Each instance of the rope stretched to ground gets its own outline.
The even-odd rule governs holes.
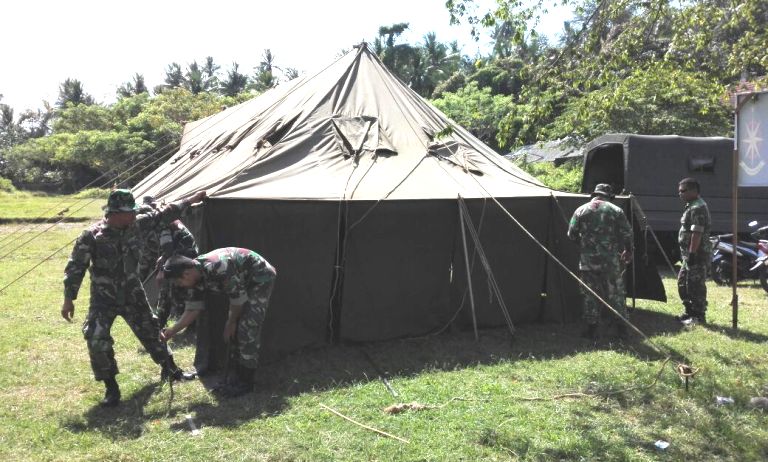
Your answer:
[[[668,357],[664,359],[662,364],[651,383],[644,385],[638,385],[622,389],[590,393],[578,392],[555,395],[548,397],[510,397],[510,399],[521,401],[544,401],[574,398],[589,398],[613,396],[636,390],[641,390],[653,388],[658,382],[667,364],[672,358]],[[511,418],[503,421],[497,426],[500,427],[515,419]]]
[[[361,423],[329,407],[324,404],[320,403],[320,407],[321,407],[338,416],[352,423],[370,431],[372,431],[383,436],[395,439],[404,443],[409,443],[409,440],[399,437],[375,428]]]

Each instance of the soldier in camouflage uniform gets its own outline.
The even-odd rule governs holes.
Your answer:
[[[179,255],[191,258],[197,257],[199,253],[194,236],[180,220],[176,220],[169,225],[163,228],[159,236],[160,256],[156,263],[159,270],[169,258],[175,255]],[[167,280],[158,273],[159,292],[156,313],[160,327],[165,327],[168,319],[172,314],[176,316],[184,310],[183,294]]]
[[[248,249],[229,247],[215,250],[192,259],[180,256],[171,257],[163,268],[164,277],[174,281],[175,285],[187,288],[187,299],[184,313],[176,324],[160,333],[162,341],[171,338],[197,318],[204,308],[204,296],[207,291],[221,292],[227,294],[230,302],[228,319],[224,331],[224,337],[226,341],[236,340],[238,362],[237,381],[224,389],[224,394],[231,397],[242,395],[252,390],[254,373],[258,363],[261,331],[277,271],[263,257]]]
[[[114,357],[113,340],[109,332],[117,315],[122,316],[154,361],[162,366],[161,378],[190,379],[176,365],[167,346],[158,340],[159,327],[150,310],[138,272],[143,235],[145,231],[176,219],[188,208],[191,202],[200,202],[205,196],[205,191],[198,192],[192,198],[171,204],[163,210],[137,215],[135,200],[130,191],[121,189],[110,192],[104,219],[84,231],[77,240],[65,270],[64,286],[65,290],[61,314],[68,322],[74,317],[74,303],[86,271],[90,270],[91,280],[90,307],[82,330],[87,343],[92,368],[96,381],[104,381],[106,388],[105,399],[100,403],[105,406],[116,406],[120,399],[120,391],[115,378],[119,371]]]
[[[155,269],[161,269],[163,264],[173,255],[181,255],[191,258],[198,256],[199,252],[193,235],[180,220],[175,220],[170,223],[160,223],[158,227],[147,231],[144,235],[144,241],[139,268],[140,278],[144,284],[153,273]],[[158,273],[157,283],[159,287],[157,305],[154,313],[158,319],[160,327],[164,327],[170,315],[183,310],[183,302],[178,291],[174,289],[168,281],[164,281]],[[139,209],[139,213],[146,213],[159,209],[153,196],[144,196],[143,204]]]
[[[148,278],[156,267],[159,252],[160,242],[159,243],[160,233],[163,223],[157,228],[148,229],[142,233],[142,242],[141,257],[139,263],[139,276],[142,282],[146,282]],[[137,214],[147,214],[158,210],[157,204],[152,196],[144,196],[143,203],[137,210]]]
[[[579,266],[581,279],[597,294],[626,319],[627,315],[621,261],[628,263],[632,258],[632,230],[622,209],[610,202],[613,197],[612,188],[607,184],[597,184],[590,202],[579,207],[574,213],[569,224],[568,237],[580,243],[580,257]],[[584,311],[583,316],[587,326],[584,336],[593,340],[597,338],[602,303],[581,286],[584,297]],[[623,321],[618,320],[617,328],[620,337],[627,335]]]
[[[685,308],[684,313],[677,317],[686,324],[691,322],[706,323],[707,300],[706,279],[711,257],[711,245],[709,238],[711,219],[707,204],[700,196],[700,186],[697,180],[690,178],[685,178],[679,183],[678,190],[680,199],[686,203],[684,212],[681,218],[681,226],[678,236],[682,265],[678,275],[678,291]]]

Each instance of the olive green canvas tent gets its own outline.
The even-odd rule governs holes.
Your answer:
[[[263,345],[268,354],[336,340],[351,341],[378,340],[433,332],[451,323],[470,327],[471,323],[458,197],[462,197],[500,291],[489,290],[489,275],[475,251],[475,243],[466,229],[478,326],[501,326],[507,321],[499,301],[503,300],[512,323],[576,320],[581,312],[577,287],[509,217],[507,211],[548,248],[574,268],[576,247],[565,238],[565,219],[586,197],[553,191],[513,165],[442,114],[391,74],[364,43],[319,72],[294,79],[253,99],[187,126],[179,151],[133,189],[138,194],[172,200],[205,188],[211,198],[195,218],[194,228],[204,249],[232,246],[251,248],[269,260],[279,272],[264,329]]]

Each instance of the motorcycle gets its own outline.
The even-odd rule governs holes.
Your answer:
[[[760,227],[749,234],[755,241],[740,240],[737,245],[736,253],[737,259],[737,270],[738,280],[751,279],[758,279],[763,289],[768,293],[768,225]],[[718,285],[726,285],[732,282],[732,259],[733,251],[732,234],[724,234],[711,237],[713,252],[711,263],[712,267],[712,278]],[[749,223],[749,227],[755,227],[758,223],[754,221]]]

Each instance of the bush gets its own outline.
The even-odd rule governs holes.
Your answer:
[[[16,189],[12,183],[11,180],[6,178],[0,177],[0,192],[11,193],[16,192]]]
[[[516,165],[536,178],[550,188],[556,190],[576,193],[580,192],[582,181],[583,173],[581,164],[576,162],[567,162],[559,166],[555,166],[551,163],[547,162],[536,162],[536,163],[521,161],[523,162],[515,162]]]
[[[102,199],[106,200],[109,195],[110,191],[109,189],[93,188],[89,188],[81,191],[76,194],[73,198],[80,199]]]

